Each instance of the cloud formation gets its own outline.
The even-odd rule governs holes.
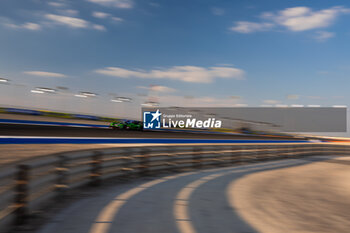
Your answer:
[[[125,20],[119,17],[111,17],[112,21],[118,23],[123,21]]]
[[[103,19],[108,17],[111,15],[109,13],[101,12],[96,12],[96,11],[92,13],[92,17],[93,16],[97,18]]]
[[[292,31],[302,31],[314,29],[327,27],[332,24],[337,17],[342,13],[350,13],[349,9],[341,7],[334,7],[318,11],[314,11],[307,7],[295,7],[293,8],[288,8],[277,13],[271,15],[272,19],[277,23],[287,28]]]
[[[35,31],[37,31],[41,29],[41,26],[38,24],[30,22],[25,22],[27,23],[19,24],[9,23],[5,23],[4,25],[10,28],[17,29],[25,29]]]
[[[236,22],[234,26],[230,28],[230,30],[241,33],[249,33],[266,30],[271,28],[274,26],[281,26],[291,31],[304,31],[316,29],[325,28],[331,25],[341,14],[350,13],[350,9],[340,6],[332,7],[327,9],[319,10],[312,10],[310,7],[298,7],[288,8],[274,13],[270,12],[266,12],[261,15],[263,22],[252,22],[240,21]]]
[[[92,29],[102,31],[106,30],[105,26],[93,23],[81,18],[75,17],[79,12],[75,10],[69,9],[61,9],[57,10],[61,14],[46,14],[42,15],[42,19],[39,23],[27,22],[21,24],[17,23],[10,19],[5,17],[0,17],[0,24],[12,29],[24,29],[33,31],[37,31],[46,28],[53,28],[56,26],[63,26],[68,27],[72,29]],[[112,22],[121,22],[122,20],[121,18],[115,17],[110,16]]]
[[[61,2],[57,2],[51,1],[53,2],[48,2],[47,4],[54,7],[64,7],[65,5],[65,3]]]
[[[46,19],[50,20],[54,23],[59,25],[66,26],[72,28],[91,28],[96,30],[105,31],[106,29],[103,25],[93,24],[83,19],[74,17],[60,15],[52,14],[46,14],[45,17]]]
[[[87,1],[98,4],[104,6],[120,8],[126,9],[130,9],[134,7],[134,2],[131,0],[87,0]]]
[[[25,74],[34,76],[45,77],[49,77],[58,78],[67,77],[66,75],[59,73],[50,72],[40,71],[24,71],[26,72],[22,72]]]
[[[258,31],[264,31],[269,29],[273,27],[275,25],[271,23],[258,23],[243,21],[238,21],[240,22],[236,22],[235,26],[231,27],[230,30],[233,31],[241,33],[250,33]]]
[[[92,27],[93,29],[101,31],[106,31],[107,30],[103,25],[93,24]]]
[[[153,91],[164,93],[171,93],[176,91],[176,89],[165,86],[157,85],[155,85],[150,88]]]
[[[59,24],[74,28],[86,28],[89,26],[89,22],[83,19],[67,16],[58,15],[52,14],[46,14],[45,16],[46,18],[55,22]]]
[[[325,31],[320,31],[316,32],[316,33],[314,37],[315,39],[321,42],[327,41],[329,39],[334,37],[335,35],[334,33]]]
[[[113,22],[117,22],[118,23],[124,21],[122,18],[113,16],[111,14],[103,12],[94,12],[93,11],[92,16],[99,19],[109,19],[113,21]]]
[[[101,69],[95,70],[95,72],[100,74],[122,78],[136,78],[159,79],[168,79],[181,81],[185,82],[200,83],[211,83],[216,78],[228,78],[240,80],[244,79],[244,71],[233,67],[212,67],[206,68],[195,66],[175,66],[168,69],[156,69],[148,71],[142,70],[131,70],[125,69],[118,67],[108,67]]]
[[[136,88],[145,89],[151,91],[153,91],[161,93],[169,93],[176,92],[176,89],[165,86],[159,85],[150,85],[149,87],[145,86],[139,86]]]

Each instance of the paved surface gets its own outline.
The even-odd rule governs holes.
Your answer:
[[[113,138],[115,137],[122,138],[120,137],[129,138],[179,138],[184,139],[188,138],[205,139],[203,138],[210,139],[262,139],[262,137],[253,136],[235,135],[226,134],[210,133],[201,133],[179,132],[169,132],[147,131],[118,130],[98,128],[79,128],[59,126],[47,126],[27,125],[5,124],[0,124],[0,135],[13,136],[46,136],[69,137],[109,137]],[[284,138],[270,137],[263,137],[263,139],[283,140]],[[290,137],[285,139],[290,140]]]
[[[334,159],[310,164],[303,166],[267,171],[257,173],[249,175],[230,185],[228,189],[230,193],[232,204],[238,209],[241,216],[262,233],[278,233],[282,232],[295,233],[303,232],[304,233],[346,233],[350,232],[350,185],[349,181],[350,175],[350,157],[339,157]]]
[[[128,183],[121,184],[98,191],[91,197],[81,199],[59,213],[37,232],[42,233],[107,233],[111,232],[126,233],[134,233],[138,232],[147,233],[249,233],[256,232],[252,227],[241,219],[235,209],[230,206],[226,191],[227,187],[231,182],[249,174],[261,171],[275,169],[304,164],[309,162],[304,160],[286,160],[282,161],[276,161],[209,170],[205,170],[179,174],[156,178],[146,178]]]

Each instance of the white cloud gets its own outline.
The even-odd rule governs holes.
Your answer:
[[[292,8],[288,8],[279,12],[278,14],[273,16],[274,20],[279,24],[286,27],[292,31],[302,31],[314,29],[327,27],[333,23],[336,18],[342,13],[349,13],[349,9],[341,7],[334,7],[318,11],[314,11],[307,7],[296,7]]]
[[[45,17],[50,20],[57,24],[70,27],[71,28],[90,28],[101,31],[105,31],[106,29],[103,25],[93,24],[83,19],[74,17],[60,15],[50,14],[46,14]]]
[[[280,15],[283,17],[287,18],[303,16],[310,13],[312,11],[307,7],[294,7],[292,8],[287,8],[284,10],[280,11]]]
[[[157,92],[164,93],[169,93],[176,92],[176,89],[165,86],[157,85],[150,85],[149,87],[145,86],[139,86],[136,88],[144,89]]]
[[[242,33],[247,33],[269,29],[274,25],[282,26],[291,31],[304,31],[322,28],[325,28],[331,25],[341,14],[350,13],[350,9],[339,6],[329,8],[317,11],[307,7],[299,7],[287,8],[276,13],[266,12],[262,14],[262,18],[266,21],[259,23],[242,21],[236,22],[236,26],[232,27],[231,30]],[[330,33],[324,37],[331,38]]]
[[[55,77],[59,78],[62,77],[66,77],[66,75],[59,73],[48,72],[42,71],[24,71],[26,72],[22,72],[25,74],[34,76],[47,77]]]
[[[92,14],[94,17],[103,19],[109,17],[110,15],[110,14],[103,12],[93,12]]]
[[[2,22],[0,23],[3,25],[10,28],[15,29],[25,29],[35,31],[37,31],[41,29],[46,26],[47,27],[51,27],[51,28],[56,25],[60,25],[65,26],[72,28],[86,28],[104,31],[107,29],[102,25],[94,24],[83,19],[66,15],[48,14],[47,14],[43,16],[46,20],[47,21],[42,21],[41,24],[34,23],[30,22],[28,22],[21,24],[17,24],[13,23],[11,19],[5,18],[0,18]],[[63,10],[65,11],[60,11],[61,13],[72,14],[77,14],[78,12],[74,10]]]
[[[158,85],[154,85],[153,87],[152,85],[150,89],[153,91],[165,93],[171,93],[177,91],[173,88],[172,88],[164,86]]]
[[[103,25],[94,24],[93,23],[92,28],[100,31],[106,31],[106,29]]]
[[[59,24],[74,28],[86,28],[89,26],[89,22],[83,19],[66,16],[51,14],[46,14],[45,16],[46,18],[55,22]]]
[[[92,14],[95,18],[104,19],[110,19],[114,22],[122,22],[123,20],[123,19],[119,17],[115,17],[108,13],[102,12],[93,12]]]
[[[87,0],[87,1],[98,4],[105,6],[120,8],[127,9],[133,8],[134,4],[132,0]]]
[[[148,71],[140,70],[131,70],[125,69],[118,67],[107,67],[103,69],[99,69],[94,72],[101,74],[122,78],[136,78],[159,79],[169,79],[182,81],[186,82],[201,83],[210,83],[216,78],[231,78],[239,80],[244,79],[244,72],[243,70],[231,67],[212,67],[206,68],[195,66],[175,66],[168,69],[156,69]]]
[[[317,40],[321,42],[327,41],[329,39],[335,36],[335,34],[331,32],[323,31],[318,31],[314,37]]]
[[[30,30],[40,30],[41,28],[42,27],[38,24],[34,23],[26,23],[21,26],[24,28]]]
[[[64,3],[60,2],[48,2],[47,4],[54,7],[63,7],[66,5]]]
[[[17,29],[25,29],[35,31],[37,31],[41,29],[41,26],[40,25],[35,23],[28,22],[23,24],[18,25],[13,23],[5,23],[4,25],[10,28]]]
[[[122,18],[118,17],[113,17],[111,19],[115,22],[119,22],[117,23],[124,21]]]
[[[271,23],[257,23],[244,21],[240,21],[235,23],[235,26],[231,27],[230,30],[233,31],[241,33],[250,33],[258,31],[264,31],[269,29],[273,27],[273,24]]]

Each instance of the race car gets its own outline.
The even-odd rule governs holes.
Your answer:
[[[124,121],[118,122],[114,121],[110,124],[110,128],[114,129],[118,129],[135,130],[141,130],[143,129],[143,125],[141,121],[137,121],[129,120],[128,121]]]

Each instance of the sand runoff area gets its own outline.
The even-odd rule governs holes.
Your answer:
[[[340,157],[333,160],[322,161],[300,166],[274,170],[255,173],[234,181],[229,185],[227,190],[228,200],[242,218],[259,232],[266,233],[326,233],[350,233],[350,157]]]

